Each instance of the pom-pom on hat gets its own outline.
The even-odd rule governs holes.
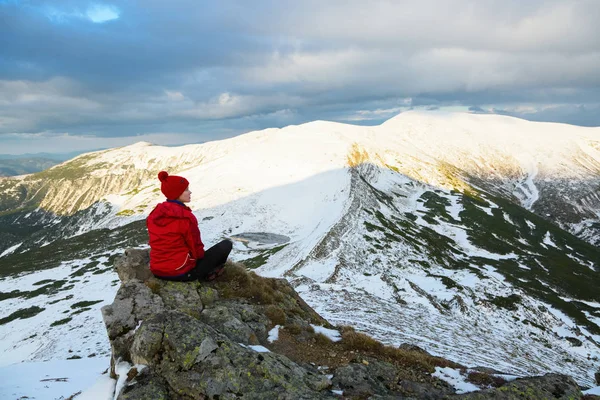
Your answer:
[[[182,177],[178,176],[170,175],[166,171],[162,171],[158,173],[158,178],[161,182],[161,192],[165,195],[167,199],[171,200],[175,200],[179,198],[189,185],[188,180]]]

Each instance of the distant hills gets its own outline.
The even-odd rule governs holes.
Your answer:
[[[22,158],[20,159],[0,159],[0,177],[6,177],[22,175],[39,172],[61,163],[59,161],[46,158]]]
[[[35,173],[43,171],[60,163],[71,159],[81,154],[96,150],[88,150],[84,151],[77,151],[62,153],[29,153],[16,155],[14,154],[0,154],[0,177],[7,177],[23,175]]]
[[[60,162],[68,160],[77,156],[84,153],[100,150],[101,149],[92,150],[76,151],[61,153],[49,153],[45,152],[37,153],[29,153],[14,155],[16,154],[0,154],[0,160],[11,160],[34,159],[47,159]]]
[[[23,175],[35,173],[43,171],[60,163],[75,157],[88,151],[74,151],[76,152],[60,153],[31,153],[15,155],[16,154],[0,154],[0,177],[7,177]]]

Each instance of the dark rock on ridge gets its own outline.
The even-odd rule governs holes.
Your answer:
[[[581,399],[583,396],[576,382],[568,376],[555,374],[547,374],[541,377],[535,377],[516,380],[493,390],[485,390],[452,397],[457,399],[468,400],[493,399],[494,400],[509,400],[526,399],[530,400],[547,399],[559,399],[564,400]]]

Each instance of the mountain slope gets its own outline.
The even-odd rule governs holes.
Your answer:
[[[284,184],[309,176],[302,171],[314,173],[346,167],[346,156],[354,145],[363,149],[374,158],[370,161],[393,169],[413,179],[443,188],[462,191],[477,188],[519,204],[595,245],[600,244],[600,128],[585,128],[566,125],[531,122],[508,117],[484,115],[406,112],[377,127],[362,127],[319,121],[298,126],[254,132],[224,141],[170,148],[160,147],[142,143],[122,148],[86,154],[43,172],[13,179],[0,179],[0,216],[9,215],[12,223],[17,215],[23,225],[35,225],[40,215],[30,218],[29,212],[34,210],[46,212],[46,220],[51,221],[82,211],[99,202],[105,203],[101,210],[114,209],[102,217],[106,226],[111,226],[111,216],[145,215],[160,196],[156,191],[155,176],[159,170],[182,171],[204,164],[210,167],[201,170],[210,181],[207,187],[229,197],[263,189],[264,185],[249,185],[242,181],[234,188],[223,188],[221,184],[238,182],[234,174],[259,174],[250,181],[263,177],[275,184]],[[81,233],[99,225],[85,226],[86,218],[77,218],[75,225],[85,224],[82,229],[69,231],[64,235]],[[18,237],[6,238],[0,245],[0,252],[20,242]],[[279,164],[270,158],[279,153],[291,161]],[[215,174],[221,178],[217,185],[211,178]],[[316,170],[310,165],[316,162],[320,165]],[[214,167],[221,165],[224,171],[216,171]]]
[[[491,115],[447,114],[426,115],[416,113],[407,115],[403,114],[383,124],[381,128],[403,133],[401,141],[418,147],[437,162],[451,167],[450,171],[446,168],[438,168],[439,172],[459,177],[471,184],[518,203],[541,216],[581,235],[592,242],[598,244],[597,220],[600,213],[600,128],[582,128],[561,124],[531,122],[512,118]],[[416,177],[409,167],[399,168],[409,176]],[[436,184],[433,180],[425,178],[426,183]]]
[[[519,140],[531,124],[509,118],[498,121],[477,116],[407,113],[379,127],[360,127],[321,122],[251,133],[225,141],[172,149],[144,145],[147,155],[173,154],[174,162],[189,165],[167,170],[187,176],[193,193],[191,206],[196,212],[205,243],[210,245],[227,236],[236,239],[233,257],[256,269],[262,275],[288,277],[311,306],[332,322],[350,323],[389,344],[412,343],[465,364],[489,366],[522,375],[549,370],[571,374],[581,383],[589,385],[598,366],[600,334],[599,249],[557,227],[559,212],[550,217],[533,213],[543,200],[554,210],[576,209],[578,193],[595,184],[597,130],[551,125],[546,142]],[[87,296],[81,289],[84,280],[110,291],[113,278],[109,258],[127,245],[146,245],[145,228],[141,219],[160,198],[155,172],[141,161],[131,171],[149,176],[136,187],[98,189],[94,206],[69,216],[54,217],[54,227],[12,224],[11,247],[21,245],[0,256],[0,286],[5,311],[0,318],[14,317],[0,326],[0,333],[6,354],[27,359],[66,357],[63,347],[52,349],[50,338],[68,334],[82,338],[91,327],[101,323],[97,310],[102,302],[77,315],[88,320],[51,326],[58,310],[44,305],[64,304],[68,309]],[[93,154],[96,170],[88,176],[103,176],[131,158],[136,146]],[[563,174],[574,186],[549,201],[545,196]],[[512,153],[517,147],[534,159],[538,174]],[[31,215],[7,212],[2,218],[29,220],[46,211],[39,209]],[[473,124],[497,135],[514,130],[506,139],[488,139]],[[582,219],[595,207],[591,200],[573,214]],[[56,178],[68,186],[87,179],[88,172],[73,180]],[[73,227],[60,238],[49,233],[69,224]],[[33,337],[8,333],[30,329],[40,333]],[[591,158],[583,157],[580,143],[589,143]],[[75,233],[83,233],[91,227],[111,229],[71,237]],[[572,145],[561,144],[566,133],[576,136]],[[35,313],[36,326],[18,317]],[[20,294],[35,291],[43,279],[50,279],[37,294]],[[544,134],[547,124],[533,125],[539,134]],[[86,265],[80,278],[68,276]],[[83,249],[70,256],[70,245]],[[28,279],[14,278],[15,273],[27,273]],[[97,350],[107,345],[98,338]],[[50,263],[43,258],[55,252]],[[72,294],[76,297],[53,303]],[[17,286],[19,292],[6,296]],[[110,167],[98,167],[105,161]]]

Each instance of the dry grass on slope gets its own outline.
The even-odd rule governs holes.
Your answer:
[[[214,283],[214,287],[219,293],[222,298],[244,298],[252,303],[266,306],[265,314],[273,321],[275,325],[290,319],[297,318],[320,325],[332,326],[305,303],[285,279],[266,278],[258,276],[255,272],[249,271],[241,264],[228,261],[223,274]]]
[[[368,364],[373,359],[387,362],[396,366],[400,374],[397,378],[420,382],[432,382],[437,380],[430,375],[435,371],[435,367],[449,367],[465,370],[464,366],[440,357],[433,356],[418,348],[407,349],[388,346],[363,333],[356,332],[354,328],[347,326],[338,327],[341,337],[340,341],[334,342],[327,336],[316,332],[310,324],[320,325],[335,329],[300,298],[293,288],[283,279],[263,278],[245,268],[243,264],[228,262],[224,274],[213,283],[223,299],[244,298],[252,303],[264,306],[264,312],[271,322],[269,329],[276,325],[280,325],[279,338],[272,343],[262,343],[272,351],[286,356],[295,362],[314,365],[331,370],[356,362]],[[487,386],[499,386],[502,382],[490,381],[494,378],[484,372],[468,376],[471,381]]]

